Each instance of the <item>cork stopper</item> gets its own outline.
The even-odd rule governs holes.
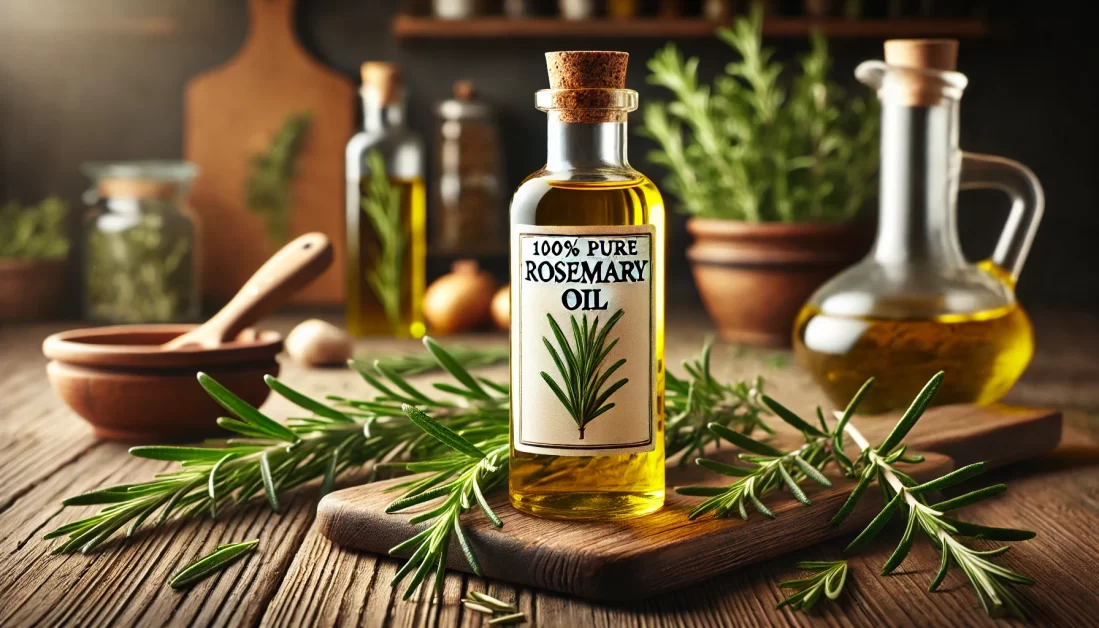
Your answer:
[[[551,89],[624,89],[628,62],[628,53],[611,51],[561,51],[545,53]]]
[[[467,80],[458,80],[453,83],[452,89],[454,98],[457,100],[466,102],[474,100],[475,92],[474,82]]]
[[[894,101],[906,106],[936,106],[943,102],[951,83],[942,73],[956,73],[958,48],[958,40],[942,39],[911,39],[907,40],[889,40],[884,43],[886,65],[890,67],[891,81],[890,94]]]
[[[957,63],[958,41],[949,39],[906,39],[904,40],[887,40],[884,45],[886,63],[895,66],[925,69],[940,71],[956,71]]]
[[[392,104],[400,98],[402,83],[400,72],[395,63],[376,61],[368,61],[361,64],[360,71],[364,90],[369,89],[377,96],[379,105],[385,105]]]
[[[637,93],[625,88],[628,59],[628,53],[611,51],[560,51],[546,53],[546,58],[550,89],[539,92],[536,102],[539,109],[556,111],[559,121],[571,123],[590,123],[621,122],[626,120],[627,113],[637,108]]]

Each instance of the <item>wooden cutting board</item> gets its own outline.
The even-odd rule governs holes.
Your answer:
[[[189,80],[185,89],[184,156],[201,168],[190,199],[200,221],[203,297],[212,302],[226,302],[269,256],[282,246],[268,236],[263,217],[252,212],[246,205],[245,187],[252,155],[268,152],[273,135],[291,115],[309,111],[313,117],[297,158],[297,172],[291,187],[290,239],[308,231],[321,231],[330,237],[334,246],[334,263],[326,273],[296,295],[294,303],[317,305],[342,304],[346,269],[344,226],[344,148],[352,134],[355,117],[355,87],[349,79],[325,67],[307,53],[295,36],[293,23],[295,0],[249,0],[251,26],[243,47],[229,62]]]
[[[511,509],[505,490],[496,490],[488,500],[505,524],[499,530],[478,514],[465,518],[469,537],[487,577],[602,600],[638,600],[702,581],[721,573],[786,553],[861,528],[881,508],[877,490],[871,490],[841,527],[832,529],[827,523],[849,494],[851,482],[833,476],[834,488],[812,487],[807,492],[814,505],[806,507],[779,491],[764,499],[778,518],[773,522],[751,512],[749,520],[704,518],[690,523],[686,515],[701,499],[675,495],[671,487],[692,484],[726,484],[725,479],[691,465],[687,467],[670,466],[667,475],[669,490],[665,508],[651,515],[631,520],[608,522],[567,522],[536,518]],[[910,466],[910,473],[918,479],[934,478],[956,467],[984,460],[995,466],[1040,455],[1055,449],[1061,434],[1061,415],[1058,411],[1003,406],[981,407],[958,405],[930,409],[906,439],[912,448],[929,453],[924,464]],[[384,492],[400,479],[336,491],[319,503],[317,518],[321,530],[333,543],[381,554],[424,527],[408,525],[409,518],[421,509],[387,516],[383,509],[397,494]],[[895,417],[856,419],[858,427],[873,444],[881,440],[895,424]],[[456,541],[449,554],[448,567],[469,572]],[[792,434],[784,433],[777,440],[793,443]]]

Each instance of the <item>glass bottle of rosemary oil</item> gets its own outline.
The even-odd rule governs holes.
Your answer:
[[[624,88],[628,56],[621,52],[547,52],[551,88],[536,95],[537,108],[548,113],[548,155],[545,167],[529,176],[518,188],[511,203],[511,414],[510,501],[516,509],[540,516],[571,519],[607,519],[637,516],[657,510],[664,503],[664,205],[655,184],[631,167],[626,159],[627,113],[637,108],[637,93]]]
[[[346,317],[349,333],[359,336],[421,337],[425,332],[422,305],[425,282],[426,252],[426,199],[424,181],[424,149],[422,140],[404,124],[405,96],[399,72],[394,64],[382,62],[362,63],[364,128],[349,141],[346,153],[346,227],[348,258]]]

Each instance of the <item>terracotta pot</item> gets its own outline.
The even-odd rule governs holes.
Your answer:
[[[30,261],[11,259],[0,259],[0,322],[35,321],[59,318],[65,297],[67,260]]]
[[[810,224],[756,223],[708,219],[689,219],[686,227],[695,239],[687,251],[695,281],[707,311],[717,327],[722,338],[730,342],[772,346],[790,346],[793,323],[800,308],[818,287],[841,270],[861,258],[869,248],[870,234],[863,224]]]

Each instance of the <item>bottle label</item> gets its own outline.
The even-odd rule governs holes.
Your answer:
[[[655,380],[652,277],[654,228],[650,225],[575,227],[514,226],[512,235],[511,312],[512,423],[515,449],[530,453],[575,456],[617,455],[654,450]]]

